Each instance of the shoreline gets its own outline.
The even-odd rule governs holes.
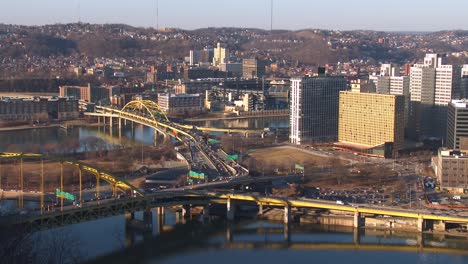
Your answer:
[[[14,131],[19,130],[38,129],[42,129],[46,128],[59,127],[63,125],[80,126],[99,126],[99,124],[95,124],[89,123],[84,120],[67,120],[69,121],[65,121],[58,123],[54,123],[46,125],[24,125],[5,127],[0,127],[0,132],[3,131]]]

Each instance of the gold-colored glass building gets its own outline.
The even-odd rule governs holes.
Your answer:
[[[390,152],[392,157],[397,150],[403,149],[404,139],[404,106],[405,108],[404,96],[370,93],[344,92],[340,92],[339,105],[338,144],[356,150],[381,156],[390,156],[384,153]]]

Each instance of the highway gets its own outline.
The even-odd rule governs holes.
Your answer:
[[[248,170],[244,168],[239,164],[233,161],[228,161],[216,151],[208,144],[205,143],[201,136],[197,134],[198,129],[193,130],[193,126],[182,125],[171,122],[167,119],[159,118],[158,119],[154,118],[154,113],[142,113],[138,111],[122,110],[100,106],[96,106],[96,113],[86,113],[87,115],[96,116],[100,116],[112,118],[121,118],[147,126],[152,127],[166,135],[174,137],[183,143],[189,148],[191,155],[185,158],[191,163],[194,170],[198,169],[204,171],[209,176],[205,181],[209,181],[220,176],[228,175],[232,177],[244,176],[248,175]],[[203,164],[207,164],[209,168],[204,167]],[[216,171],[216,175],[213,175],[212,171]]]

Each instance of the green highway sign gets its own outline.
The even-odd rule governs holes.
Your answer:
[[[69,193],[61,191],[60,189],[56,189],[56,196],[60,198],[64,198],[70,200],[75,200],[76,198],[75,196]]]

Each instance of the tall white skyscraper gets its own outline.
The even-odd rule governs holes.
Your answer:
[[[454,98],[459,97],[460,93],[459,89],[460,85],[461,70],[459,66],[449,65],[444,65],[442,55],[438,54],[426,54],[423,64],[416,64],[411,68],[410,75],[410,87],[411,101],[421,102],[427,104],[447,106],[453,97]]]
[[[426,54],[423,63],[414,65],[411,69],[410,74],[410,87],[411,115],[412,123],[416,126],[412,129],[417,137],[435,137],[445,139],[446,129],[447,107],[451,100],[459,98],[460,94],[461,68],[458,66],[443,64],[443,56],[439,54]]]

